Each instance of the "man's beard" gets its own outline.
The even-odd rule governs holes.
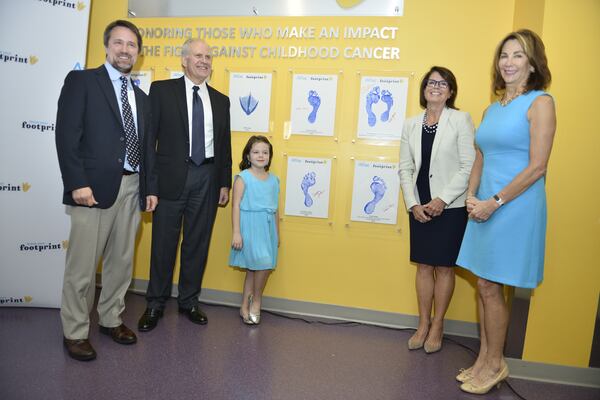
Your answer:
[[[129,54],[125,54],[121,53],[115,57],[110,61],[110,64],[118,71],[125,74],[129,74],[133,68],[133,67],[135,63],[131,62],[132,58]],[[128,59],[127,60],[123,60],[123,62],[130,62],[132,63],[125,65],[127,66],[120,66],[119,63],[119,56],[121,56],[124,55],[128,57]]]
[[[133,64],[129,65],[126,67],[119,66],[117,62],[116,61],[110,64],[118,71],[122,73],[128,74],[132,71],[133,67]]]

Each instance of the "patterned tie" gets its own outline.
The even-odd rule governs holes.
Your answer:
[[[198,93],[199,87],[197,86],[193,86],[193,99],[192,122],[192,149],[191,158],[195,165],[201,165],[205,158],[205,143],[204,118],[203,103]]]
[[[135,125],[130,104],[129,104],[127,92],[127,77],[121,76],[120,78],[122,82],[121,91],[122,114],[123,114],[125,132],[126,142],[126,149],[128,161],[131,166],[134,170],[138,167],[140,159],[140,147]]]

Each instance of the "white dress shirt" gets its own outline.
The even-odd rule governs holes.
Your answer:
[[[191,157],[192,147],[192,123],[193,113],[193,86],[198,86],[199,88],[198,93],[202,101],[204,113],[205,154],[205,158],[210,158],[214,157],[214,140],[213,119],[211,103],[206,81],[199,85],[194,84],[187,76],[184,76],[186,91],[186,96],[187,112],[189,124],[188,131],[190,147],[189,148],[189,154]]]
[[[128,101],[130,105],[133,116],[136,132],[138,132],[137,113],[137,108],[135,98],[135,94],[130,77],[130,74],[124,75],[113,67],[109,62],[105,62],[105,67],[107,70],[115,92],[122,118],[123,126],[125,126],[121,97],[121,90],[122,82],[119,77],[124,76],[127,78],[127,91]],[[124,166],[125,170],[139,172],[139,166],[134,169],[129,162],[128,156],[126,151]],[[138,141],[139,139],[139,133],[138,135]]]

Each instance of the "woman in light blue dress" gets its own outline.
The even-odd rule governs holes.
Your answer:
[[[554,100],[543,91],[550,83],[551,75],[547,65],[544,45],[538,35],[529,30],[521,30],[507,35],[498,45],[495,55],[494,91],[502,98],[488,107],[475,137],[477,151],[468,186],[466,203],[469,219],[459,254],[457,264],[478,276],[478,296],[481,330],[481,343],[479,355],[473,366],[461,371],[456,380],[463,382],[460,389],[472,393],[485,394],[509,375],[503,352],[508,322],[508,308],[504,300],[503,285],[534,288],[541,282],[543,275],[546,223],[545,176],[556,126]]]
[[[243,291],[240,315],[244,323],[251,325],[260,324],[260,311],[263,292],[270,272],[276,267],[279,238],[278,210],[279,182],[278,178],[268,172],[271,163],[272,151],[272,146],[265,136],[252,136],[244,148],[240,165],[240,174],[235,177],[232,200],[232,220],[233,230],[232,247],[229,260],[229,265],[246,269],[246,274]]]

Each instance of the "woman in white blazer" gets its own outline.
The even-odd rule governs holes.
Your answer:
[[[474,128],[470,114],[457,110],[454,103],[457,95],[457,84],[453,73],[444,67],[434,66],[423,77],[420,87],[420,104],[426,111],[405,121],[401,138],[399,170],[401,186],[406,207],[409,212],[410,236],[410,260],[417,264],[416,287],[419,312],[419,326],[407,344],[410,350],[422,348],[428,353],[439,351],[442,346],[444,317],[453,293],[455,282],[454,268],[467,221],[465,202],[469,176],[475,156],[474,141]],[[431,319],[432,305],[435,311]]]

